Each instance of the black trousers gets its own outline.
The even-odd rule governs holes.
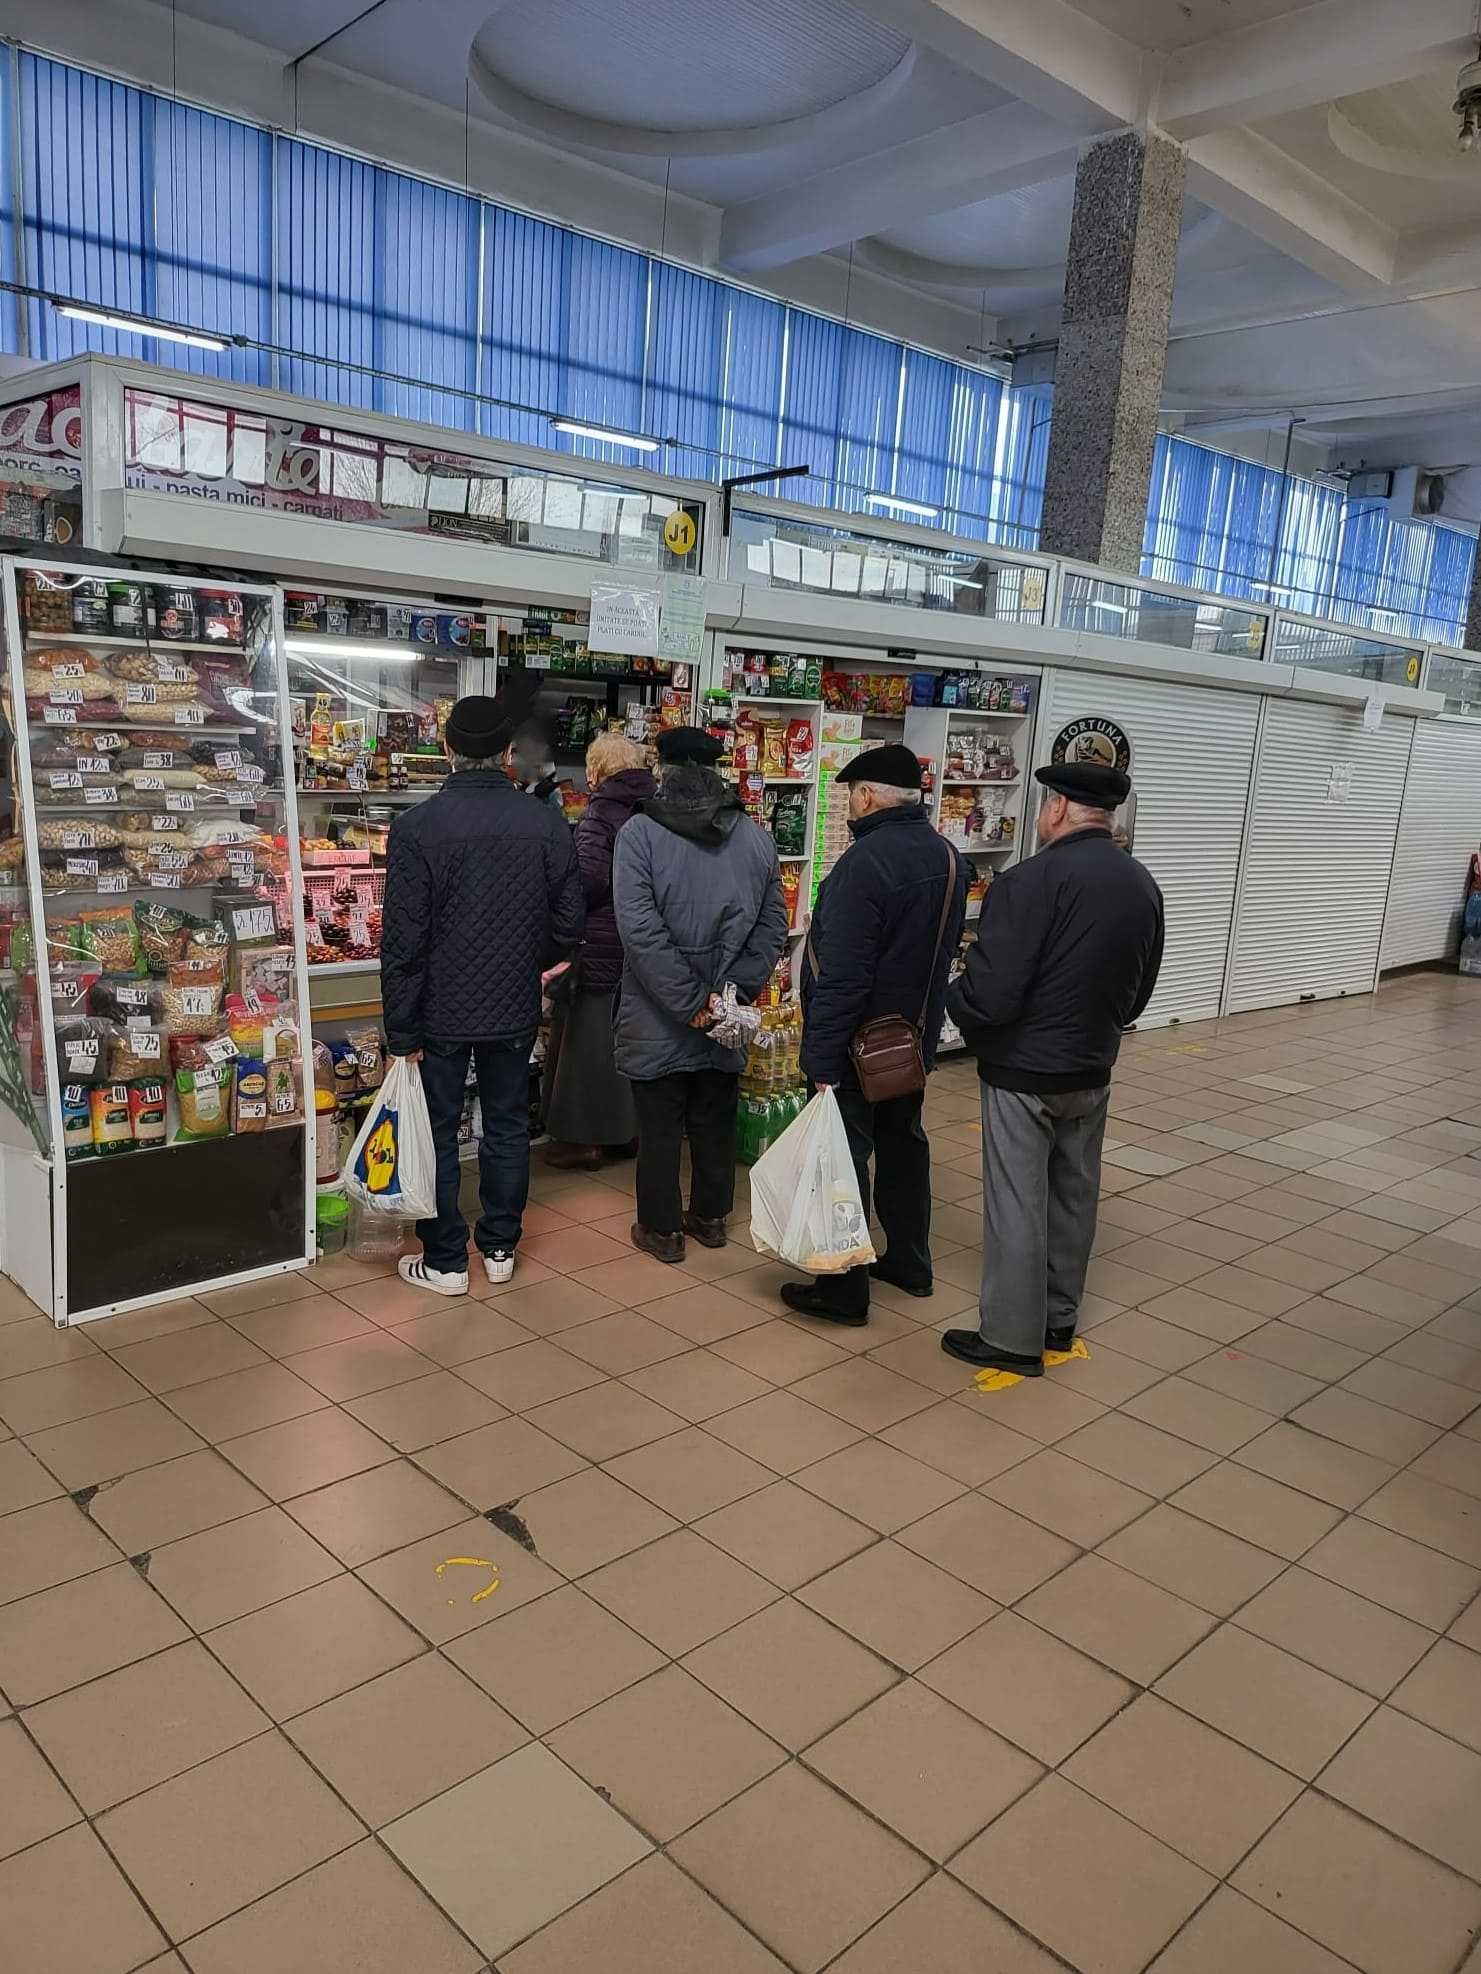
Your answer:
[[[699,1218],[720,1219],[730,1214],[734,1198],[735,1140],[739,1077],[727,1072],[707,1069],[633,1081],[631,1086],[638,1119],[638,1147],[636,1181],[637,1218],[652,1233],[678,1233],[682,1227],[683,1206],[680,1182],[681,1151],[687,1135],[691,1158],[690,1211]]]
[[[835,1092],[842,1113],[866,1215],[871,1207],[870,1158],[874,1163],[874,1210],[884,1233],[889,1272],[912,1284],[927,1285],[933,1277],[929,1241],[931,1204],[929,1143],[922,1122],[923,1092],[870,1106],[856,1087],[840,1086]],[[870,1277],[864,1266],[825,1281],[825,1294],[842,1308],[865,1310],[869,1305]]]

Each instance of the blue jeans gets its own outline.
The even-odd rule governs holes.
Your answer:
[[[478,1149],[481,1213],[475,1232],[476,1245],[485,1256],[497,1249],[514,1249],[520,1237],[529,1181],[529,1058],[534,1036],[528,1034],[511,1041],[425,1045],[421,1073],[436,1151],[436,1218],[415,1223],[427,1266],[442,1272],[461,1272],[467,1267],[468,1227],[459,1206],[461,1173],[457,1142],[470,1054],[475,1067],[483,1127]]]

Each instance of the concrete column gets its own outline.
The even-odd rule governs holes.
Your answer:
[[[1471,584],[1468,595],[1465,622],[1462,642],[1467,650],[1481,651],[1481,543],[1478,543],[1478,552],[1473,568]]]
[[[1079,163],[1068,254],[1041,532],[1042,549],[1132,572],[1139,570],[1160,402],[1183,200],[1184,162],[1182,150],[1165,137],[1127,130],[1093,144]]]

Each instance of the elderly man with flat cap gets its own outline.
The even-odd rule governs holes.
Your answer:
[[[1149,872],[1112,839],[1112,816],[1131,790],[1127,776],[1114,766],[1066,763],[1037,771],[1046,791],[1037,820],[1039,853],[1004,872],[989,890],[976,943],[947,1001],[977,1061],[982,1087],[984,1230],[979,1329],[946,1331],[942,1348],[975,1366],[1041,1376],[1045,1349],[1068,1350],[1073,1342],[1095,1230],[1110,1079],[1124,1030],[1141,1016],[1155,987],[1164,948],[1163,900]]]
[[[962,858],[931,826],[922,803],[920,761],[907,747],[895,743],[859,753],[836,778],[848,787],[851,844],[821,884],[800,977],[804,1020],[801,1066],[816,1086],[832,1086],[838,1099],[866,1210],[870,1200],[870,1160],[874,1166],[874,1208],[887,1244],[879,1262],[811,1283],[783,1285],[781,1297],[796,1313],[855,1328],[868,1322],[871,1275],[915,1297],[932,1294],[930,1150],[922,1123],[923,1087],[871,1102],[860,1082],[851,1045],[862,1026],[885,1017],[899,1017],[918,1031],[923,1068],[933,1065],[942,1026],[947,976],[964,925],[967,877]]]

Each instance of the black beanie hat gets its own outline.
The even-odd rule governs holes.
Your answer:
[[[665,767],[687,762],[703,766],[712,766],[721,759],[725,751],[723,743],[702,729],[690,725],[661,730],[656,743],[657,758]]]
[[[889,743],[862,752],[837,773],[835,779],[841,783],[862,781],[919,793],[922,786],[921,764],[917,756],[903,744]]]
[[[470,759],[484,760],[502,753],[513,739],[513,725],[507,708],[496,698],[483,695],[470,695],[457,700],[448,717],[445,730],[446,743],[452,752]]]

